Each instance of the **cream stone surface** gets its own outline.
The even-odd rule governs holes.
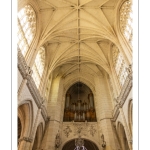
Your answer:
[[[132,113],[133,109],[132,82],[132,28],[131,24],[132,20],[131,16],[127,15],[132,13],[132,1],[120,0],[28,0],[18,0],[18,44],[18,108],[18,150],[75,150],[75,140],[79,138],[84,139],[87,150],[133,150],[132,145],[133,141],[132,136],[132,126],[133,122]],[[67,92],[73,85],[77,86],[78,90],[73,90],[69,93]],[[75,104],[72,97],[72,93],[78,98]],[[84,85],[88,86],[89,91],[83,91]],[[93,112],[96,113],[96,121],[92,119]],[[76,120],[75,112],[81,118]],[[89,94],[93,95],[92,100],[89,98]],[[71,95],[67,100],[67,94]],[[65,117],[70,119],[64,120]],[[92,102],[95,104],[92,107]],[[74,117],[71,116],[73,113]]]

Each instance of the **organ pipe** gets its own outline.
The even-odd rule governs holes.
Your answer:
[[[70,104],[70,100],[71,98],[70,94],[66,94],[66,108],[69,108]]]
[[[94,106],[93,95],[91,92],[88,96],[90,108],[92,108],[93,110]]]
[[[88,94],[88,99],[83,101],[82,99],[75,100],[71,100],[71,96],[68,92],[66,95],[66,99],[64,115],[64,121],[73,121],[71,120],[78,121],[86,121],[84,120],[91,121],[96,121],[96,116],[94,106],[94,101],[93,94],[91,93]]]

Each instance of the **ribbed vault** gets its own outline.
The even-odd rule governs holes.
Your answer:
[[[117,4],[118,0],[56,0],[58,1],[50,0],[44,0],[46,1],[36,0],[39,6],[39,10],[41,15],[41,34],[39,43],[39,47],[43,45],[45,46],[48,66],[48,75],[54,71],[59,70],[63,70],[62,76],[65,77],[71,74],[76,72],[77,70],[92,75],[98,73],[96,72],[101,72],[100,69],[105,70],[109,75],[110,71],[110,45],[113,43],[117,44],[118,42],[114,29],[115,15],[115,8]]]

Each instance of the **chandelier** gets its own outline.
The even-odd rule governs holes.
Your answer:
[[[84,139],[82,139],[79,135],[79,138],[75,139],[75,146],[76,146],[74,150],[87,150],[85,146],[84,145]]]

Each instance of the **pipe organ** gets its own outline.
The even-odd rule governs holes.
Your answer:
[[[92,122],[96,121],[96,114],[94,106],[94,100],[93,95],[94,94],[90,93],[87,95],[87,99],[85,100],[80,99],[80,98],[76,100],[74,100],[71,98],[71,94],[67,93],[66,96],[65,106],[64,113],[64,121],[71,121],[80,122],[87,121]]]

